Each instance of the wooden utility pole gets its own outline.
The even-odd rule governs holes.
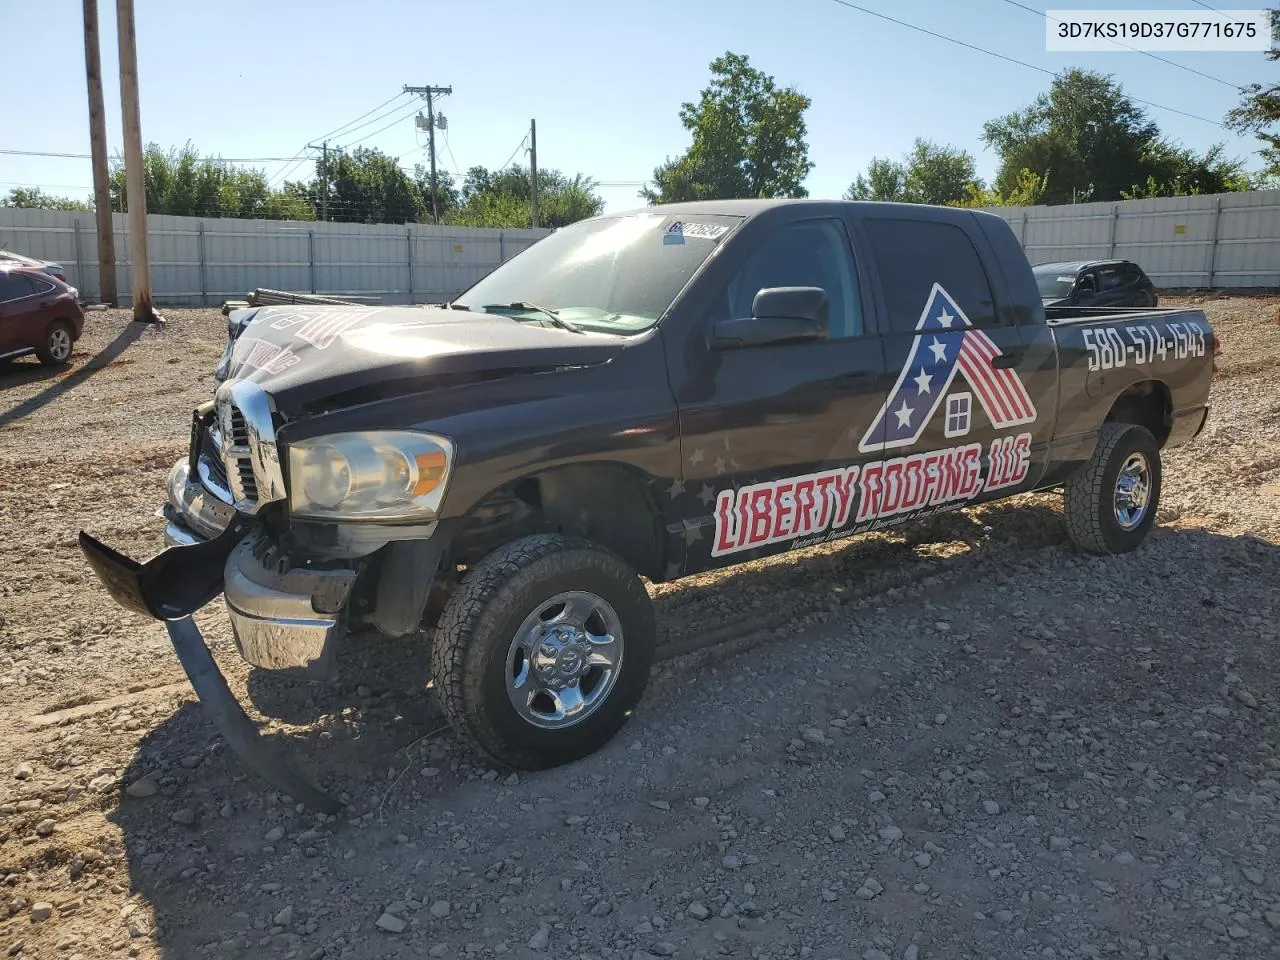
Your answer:
[[[325,140],[319,148],[312,144],[307,145],[307,149],[322,149],[321,175],[322,189],[320,200],[320,221],[327,221],[327,215],[329,180],[328,153],[327,140]]]
[[[154,311],[149,269],[146,202],[139,101],[134,6],[133,0],[117,0],[117,16],[121,101],[122,105],[133,296],[133,320],[143,322],[164,322]]]
[[[115,307],[117,300],[116,264],[109,181],[104,100],[101,71],[98,11],[98,0],[83,0],[83,17],[86,73],[88,93],[90,130],[99,271],[99,300]]]
[[[452,93],[452,87],[426,86],[417,87],[405,85],[404,92],[425,96],[428,108],[428,116],[425,122],[429,139],[430,178],[433,222],[439,224],[439,212],[437,178],[437,169],[434,131],[437,125],[437,119],[434,109],[433,96],[444,96]],[[418,122],[419,128],[425,124]]]
[[[536,120],[531,119],[530,124],[531,185],[531,206],[532,228],[537,229],[539,225],[538,202],[538,178],[536,136]]]

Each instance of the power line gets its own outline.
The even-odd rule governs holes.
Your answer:
[[[459,179],[463,178],[460,167],[452,153],[447,126],[444,131],[444,141],[447,152],[453,165],[453,173]]]
[[[352,127],[352,125],[403,96],[406,92],[402,91],[351,121],[336,128],[318,137],[310,139],[315,140],[321,140],[332,137],[340,133],[349,133],[361,127]],[[376,122],[377,118],[373,118],[369,123]],[[397,108],[387,112],[394,112]]]
[[[356,144],[361,143],[385,131],[409,118],[417,113],[420,108],[418,104],[415,103],[409,112],[398,117],[390,123],[356,140],[347,142],[339,149],[345,149]]]
[[[511,155],[501,167],[495,169],[497,173],[508,168],[511,162],[527,143],[529,138],[528,131],[524,137],[513,151]]]
[[[63,189],[92,190],[94,185],[75,184],[35,183],[19,181],[0,181],[0,185],[7,186],[12,186],[35,189]]]
[[[1227,17],[1226,13],[1206,3],[1201,0],[1193,0],[1193,2],[1204,8],[1216,13],[1222,16]]]
[[[897,19],[846,0],[831,0],[840,5],[942,40],[1018,65],[1022,66],[1053,77],[1058,76],[1055,72],[1046,68],[974,45],[961,40],[938,33],[908,22]],[[1221,122],[1149,101],[1126,95],[1129,100],[1157,109],[1163,110],[1211,124],[1220,128],[1225,128]]]
[[[379,121],[403,108],[404,104],[402,103],[394,107],[363,123],[351,127],[342,132],[340,136],[344,137],[373,124]],[[403,92],[392,99],[397,99],[405,94]],[[332,134],[325,136],[330,139],[335,139]],[[415,103],[415,110],[418,105]],[[324,138],[315,138],[318,139],[326,139]]]
[[[1193,74],[1239,91],[1240,87],[1220,78],[1159,56],[1149,51],[1138,49],[1118,41],[1112,40],[1116,45]],[[1064,22],[1055,17],[1050,17],[1047,12],[1030,7],[1016,0],[1004,0],[1004,2],[1047,20],[1059,23]]]
[[[358,117],[316,138],[311,138],[308,143],[318,140],[325,140],[339,133],[349,133],[360,128],[351,126],[405,95],[403,90]],[[269,185],[274,185],[278,179],[281,183],[285,182],[290,174],[306,161],[306,151],[310,147],[305,147],[293,157],[289,158],[290,166],[279,171],[269,180]],[[361,126],[374,122],[387,114],[381,114]],[[387,113],[393,112],[400,107],[395,107]]]
[[[0,154],[57,158],[80,159],[92,159],[90,154],[63,153],[13,149],[0,149]],[[219,162],[247,163],[252,162],[288,162],[297,158],[296,157],[251,157],[231,158],[217,157],[213,159]]]
[[[287,180],[289,175],[311,157],[300,154],[291,165],[279,171],[268,180],[268,186],[274,187],[278,184],[283,185]]]

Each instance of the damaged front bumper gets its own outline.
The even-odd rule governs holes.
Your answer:
[[[318,679],[330,675],[334,652],[343,632],[341,613],[357,577],[356,570],[342,563],[319,566],[311,560],[296,566],[260,531],[251,536],[245,531],[225,558],[221,583],[236,645],[243,659],[253,666]],[[169,546],[191,546],[216,540],[241,516],[234,509],[207,492],[191,475],[187,460],[175,463],[166,485],[167,502],[162,512],[166,522],[164,537]]]
[[[163,621],[182,666],[204,707],[230,747],[259,776],[316,810],[333,814],[343,806],[290,766],[279,746],[264,738],[231,693],[191,615],[224,592],[237,646],[246,661],[270,669],[294,669],[307,674],[327,673],[341,629],[340,614],[355,581],[356,571],[340,566],[329,569],[293,568],[266,535],[262,524],[213,498],[189,477],[186,460],[174,466],[167,485],[165,549],[145,563],[136,562],[81,530],[79,543],[92,569],[113,599],[129,610]]]

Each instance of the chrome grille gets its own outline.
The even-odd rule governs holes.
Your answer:
[[[234,502],[240,508],[252,512],[258,501],[258,486],[252,463],[250,433],[245,416],[231,398],[217,400],[216,428],[220,438],[221,456],[224,475]]]
[[[258,501],[258,489],[250,455],[248,427],[243,414],[236,406],[230,405],[230,424],[231,448],[228,456],[227,469],[236,471],[238,482],[237,499],[254,503]]]
[[[237,446],[248,447],[248,430],[243,413],[234,406],[230,406],[230,419],[232,443]]]
[[[276,446],[272,404],[268,395],[257,385],[243,381],[225,383],[218,389],[215,399],[215,414],[207,434],[216,451],[221,471],[202,471],[202,478],[209,487],[224,479],[229,499],[238,510],[253,514],[261,504],[282,499],[285,495]]]
[[[253,473],[252,466],[247,457],[240,457],[237,462],[240,485],[244,495],[242,499],[255,503],[258,499],[258,494],[256,480]]]
[[[210,458],[202,462],[207,463],[210,480],[223,489],[228,489],[228,480],[224,464],[219,460]]]
[[[198,477],[203,487],[225,504],[234,504],[234,497],[231,490],[223,458],[223,446],[221,433],[215,421],[207,426],[201,434],[199,448],[196,452]]]

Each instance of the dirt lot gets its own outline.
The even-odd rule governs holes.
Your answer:
[[[225,328],[217,311],[171,311],[167,330],[131,327],[124,313],[93,314],[70,370],[50,375],[27,360],[0,372],[0,725],[0,949],[12,957],[555,957],[950,958],[1196,958],[1280,956],[1280,668],[1276,667],[1280,566],[1280,300],[1231,298],[1203,303],[1226,348],[1206,434],[1168,457],[1160,525],[1139,553],[1117,559],[1082,558],[1065,545],[1058,497],[1042,494],[948,516],[916,531],[874,536],[657,588],[665,655],[638,715],[608,748],[578,765],[535,775],[501,776],[458,750],[424,691],[423,644],[353,643],[336,683],[312,687],[253,675],[236,659],[219,605],[198,616],[234,689],[327,786],[346,795],[351,813],[325,821],[245,776],[202,714],[158,624],[123,613],[99,589],[74,543],[82,526],[141,557],[159,549],[162,479],[185,445],[190,407],[208,398]]]

